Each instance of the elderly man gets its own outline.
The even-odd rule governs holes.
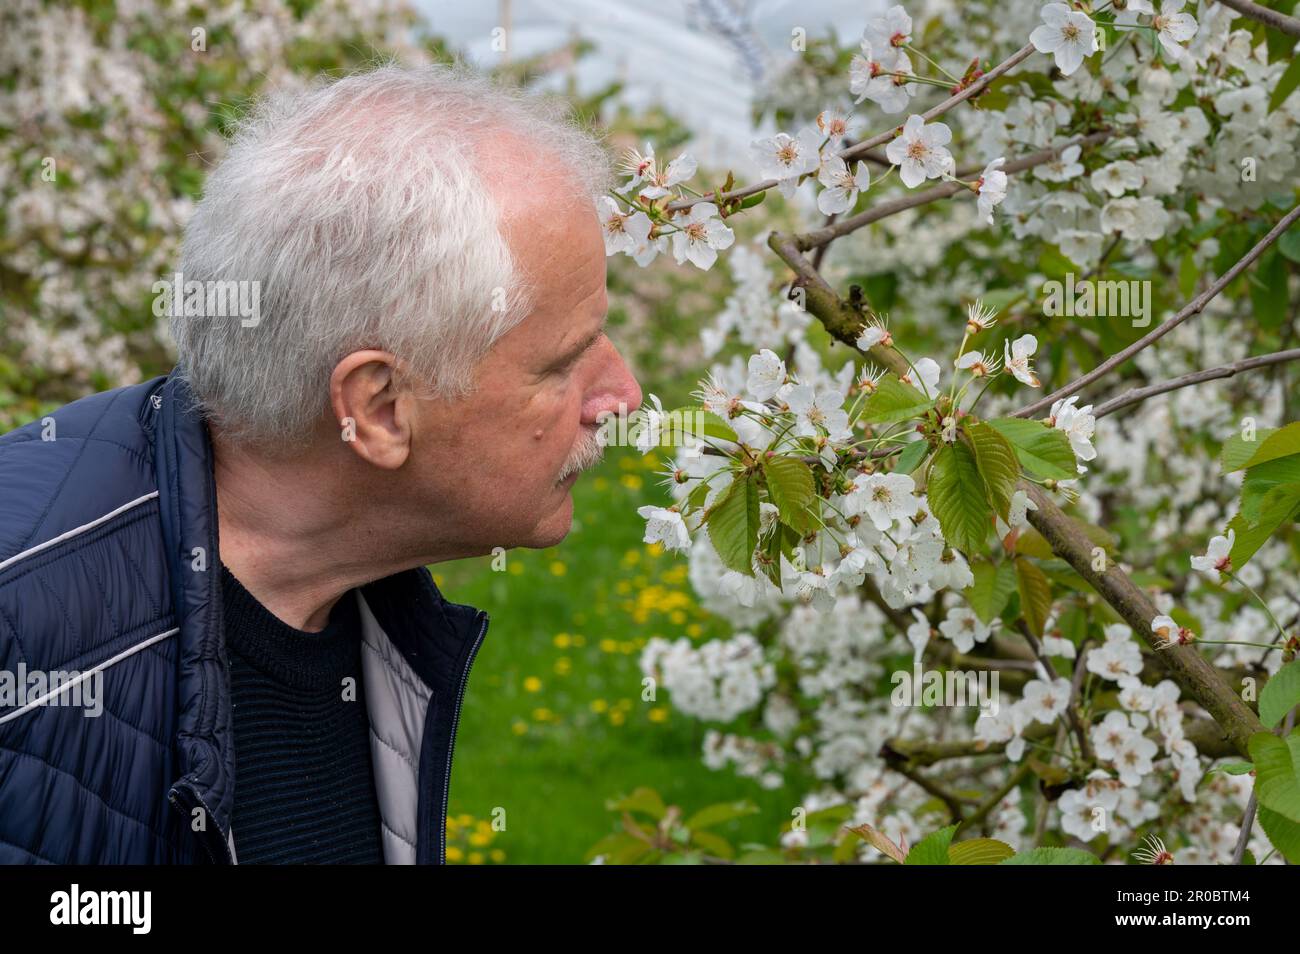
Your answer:
[[[0,706],[0,862],[118,863],[269,862],[442,863],[453,742],[471,664],[487,631],[487,614],[443,598],[425,566],[511,547],[549,547],[571,529],[573,482],[602,456],[598,421],[641,404],[640,388],[604,331],[606,304],[604,245],[594,203],[610,175],[601,146],[551,105],[498,87],[460,68],[384,68],[264,101],[239,128],[186,230],[179,269],[165,304],[180,359],[172,375],[82,399],[0,439],[0,665],[9,672],[65,675],[56,688]],[[60,703],[101,685],[99,716]]]

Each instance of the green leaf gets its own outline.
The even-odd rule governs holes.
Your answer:
[[[1194,253],[1190,248],[1184,254],[1180,264],[1178,276],[1178,282],[1180,295],[1185,298],[1190,298],[1195,290],[1201,271],[1200,267],[1196,264]]]
[[[1261,327],[1270,329],[1280,327],[1287,318],[1289,302],[1288,287],[1288,268],[1286,260],[1274,249],[1270,249],[1261,258],[1254,272],[1249,278],[1249,290],[1256,320]]]
[[[1300,822],[1300,732],[1294,730],[1285,740],[1267,732],[1256,733],[1248,739],[1248,748],[1256,769],[1255,793],[1259,804],[1295,822]]]
[[[723,564],[730,569],[753,577],[752,555],[757,544],[759,524],[759,505],[757,484],[752,475],[738,474],[720,500],[708,511],[706,522],[710,539]]]
[[[1260,805],[1257,810],[1257,819],[1272,845],[1292,864],[1300,864],[1300,824]]]
[[[756,206],[763,202],[767,192],[763,191],[747,197],[740,202],[739,209],[748,209]]]
[[[897,458],[895,469],[896,473],[910,474],[914,472],[924,460],[928,453],[930,446],[927,441],[919,440],[907,444]]]
[[[988,425],[1006,437],[1013,447],[1023,467],[1033,475],[1043,479],[1063,480],[1078,478],[1076,459],[1064,432],[1038,421],[1015,418],[1000,418],[987,421]]]
[[[666,813],[666,807],[660,795],[653,789],[646,787],[639,787],[629,795],[617,800],[606,801],[606,810],[621,812],[638,812],[649,815],[657,821],[662,819]]]
[[[738,441],[738,435],[723,418],[714,413],[697,406],[686,406],[669,412],[662,423],[660,435],[660,447],[674,447],[682,445],[688,438],[697,439],[705,436],[733,442]]]
[[[1268,728],[1274,728],[1280,724],[1285,716],[1291,709],[1300,704],[1300,659],[1295,659],[1283,666],[1268,680],[1260,694],[1258,702],[1260,721]]]
[[[991,528],[993,513],[986,499],[973,452],[964,443],[944,444],[934,456],[927,487],[927,494],[932,511],[938,519],[945,539],[952,546],[972,554],[981,549]]]
[[[1008,439],[998,431],[983,422],[965,426],[982,480],[988,492],[988,498],[994,509],[1004,519],[1009,519],[1009,508],[1011,497],[1020,475],[1020,469],[1016,453]]]
[[[1300,263],[1300,226],[1293,225],[1278,240],[1277,246],[1281,254],[1293,262]],[[1300,56],[1293,61],[1293,66],[1300,61]]]
[[[1287,68],[1279,79],[1269,99],[1268,112],[1271,113],[1279,107],[1300,84],[1300,56],[1294,56]]]
[[[1042,571],[1035,565],[1023,558],[1016,558],[1015,562],[1018,588],[1021,602],[1021,613],[1032,634],[1041,639],[1051,609],[1052,599],[1050,582]]]
[[[1207,774],[1210,774],[1217,771],[1229,775],[1236,776],[1249,774],[1255,768],[1251,762],[1238,761],[1222,764],[1211,768]]]
[[[861,420],[867,423],[890,423],[902,421],[920,416],[933,407],[934,401],[928,398],[913,386],[904,382],[894,375],[886,375],[878,382],[876,390],[866,401]]]
[[[1245,467],[1251,458],[1258,450],[1267,437],[1275,433],[1276,429],[1265,428],[1254,431],[1253,439],[1248,441],[1239,435],[1233,435],[1224,443],[1220,457],[1223,473],[1230,473]]]
[[[948,852],[952,838],[958,826],[954,824],[938,830],[925,837],[910,850],[904,862],[907,865],[946,865],[950,864]]]
[[[714,804],[701,809],[684,822],[684,826],[694,831],[707,828],[758,812],[757,806],[747,800]]]
[[[695,830],[691,832],[691,843],[714,857],[730,860],[734,857],[734,850],[730,843],[720,836],[712,832]]]
[[[1098,857],[1089,852],[1071,848],[1041,847],[1020,852],[1000,863],[1006,865],[1097,865],[1101,863]]]
[[[1235,515],[1227,527],[1234,532],[1233,544],[1229,557],[1233,568],[1238,571],[1277,530],[1293,522],[1300,513],[1300,483],[1289,483],[1275,486],[1266,493],[1260,503],[1257,517],[1252,523],[1242,512]]]
[[[997,565],[982,560],[971,563],[970,568],[974,577],[974,583],[963,592],[972,609],[983,623],[987,624],[1000,615],[1016,588],[1016,574],[1012,563],[1003,561]]]
[[[1257,442],[1255,452],[1247,461],[1245,466],[1250,467],[1276,459],[1300,454],[1300,422],[1293,422],[1279,429],[1269,431],[1267,435]],[[1261,437],[1257,432],[1256,437]]]
[[[1015,852],[1011,846],[999,840],[988,838],[980,838],[953,844],[948,848],[949,863],[953,865],[989,865],[998,864],[1013,856]]]
[[[1243,483],[1240,505],[1240,513],[1253,524],[1261,520],[1265,499],[1276,486],[1300,483],[1300,454],[1270,460],[1247,469]]]
[[[762,466],[771,500],[778,509],[781,520],[801,533],[809,532],[814,524],[809,508],[815,497],[814,479],[810,467],[802,460],[792,457],[771,457],[763,460]]]

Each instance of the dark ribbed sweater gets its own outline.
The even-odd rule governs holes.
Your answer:
[[[335,604],[325,630],[315,633],[294,629],[272,615],[222,566],[224,628],[230,665],[235,764],[235,793],[232,826],[238,863],[382,863],[381,824],[373,777],[361,665],[361,623],[355,595],[349,592]]]

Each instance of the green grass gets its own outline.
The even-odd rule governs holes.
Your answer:
[[[470,827],[449,836],[449,861],[500,861],[506,863],[582,863],[585,851],[617,826],[617,817],[605,809],[605,801],[645,784],[688,813],[709,804],[749,797],[761,811],[718,831],[733,839],[772,842],[781,823],[790,819],[791,792],[768,791],[730,771],[712,772],[700,762],[705,725],[672,710],[662,689],[654,702],[643,702],[638,658],[651,636],[700,640],[728,634],[729,626],[697,606],[686,578],[687,559],[641,543],[644,525],[635,508],[668,497],[652,470],[660,465],[630,449],[610,447],[604,463],[574,486],[575,518],[572,533],[555,549],[509,551],[503,569],[493,570],[490,557],[432,567],[447,598],[486,609],[492,620],[470,677],[457,738],[452,776],[450,813],[480,831],[476,844],[467,845]],[[489,832],[487,824],[504,809],[505,830]]]

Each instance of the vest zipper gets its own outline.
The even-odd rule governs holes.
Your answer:
[[[440,829],[439,833],[440,853],[440,864],[446,865],[446,823],[449,804],[449,787],[453,753],[464,692],[472,665],[485,635],[488,623],[487,613],[480,611],[479,617],[482,623],[479,633],[472,647],[462,672],[456,698],[444,774],[444,790],[442,796]]]
[[[180,814],[186,827],[190,827],[193,817],[192,812],[195,807],[202,807],[206,816],[206,823],[203,831],[193,832],[213,864],[232,864],[228,844],[222,838],[221,833],[213,815],[199,795],[189,787],[173,786],[168,793],[169,802]]]

